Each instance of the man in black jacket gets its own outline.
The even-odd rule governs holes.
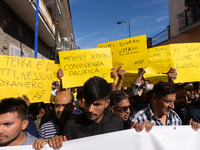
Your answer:
[[[86,81],[83,87],[83,96],[85,100],[85,111],[74,120],[70,121],[65,127],[65,136],[66,136],[68,140],[95,135],[116,131],[122,130],[123,128],[123,122],[121,118],[118,115],[114,114],[107,108],[110,102],[109,95],[109,94],[111,90],[110,86],[103,78],[97,77],[93,77]]]
[[[108,108],[107,108],[110,102],[109,96],[111,89],[110,85],[107,82],[107,81],[102,78],[98,77],[93,77],[88,80],[85,83],[83,87],[83,97],[85,100],[84,112],[81,113],[76,119],[69,121],[65,127],[64,134],[66,136],[56,136],[48,140],[49,146],[54,148],[55,149],[59,149],[62,145],[63,139],[64,141],[85,137],[116,131],[123,130],[123,121],[119,115],[112,113],[110,109]],[[34,148],[40,149],[48,142],[44,141],[36,141],[33,145]]]

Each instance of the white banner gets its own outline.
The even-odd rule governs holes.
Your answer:
[[[144,129],[142,132],[138,133],[135,132],[135,129],[132,129],[104,134],[99,135],[95,136],[91,136],[86,138],[82,138],[75,140],[68,141],[64,142],[63,147],[59,150],[81,150],[79,149],[86,150],[141,150],[199,150],[200,148],[199,142],[200,138],[200,130],[196,131],[195,131],[189,126],[154,126],[150,132],[148,134]],[[32,146],[28,145],[27,146],[23,146],[1,147],[0,149],[3,150],[32,150]],[[42,149],[45,150],[53,150],[47,145]]]

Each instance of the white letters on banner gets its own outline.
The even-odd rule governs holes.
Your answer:
[[[144,129],[142,132],[138,133],[135,132],[135,129],[132,129],[115,132],[93,136],[88,137],[75,140],[72,140],[64,142],[63,147],[59,150],[199,150],[200,148],[199,139],[200,141],[200,128],[198,131],[194,131],[190,126],[154,126],[148,134]],[[19,146],[1,147],[0,150],[33,150],[31,145],[26,146]],[[42,150],[53,150],[47,144]]]

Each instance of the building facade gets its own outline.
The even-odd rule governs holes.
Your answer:
[[[185,43],[200,42],[200,0],[168,0],[169,12],[169,25],[166,30],[158,34],[153,37],[148,39],[148,47],[165,45],[177,43]]]
[[[36,0],[1,0],[0,3],[0,55],[22,56],[25,57],[34,57],[34,51],[35,29]],[[37,57],[43,59],[49,59],[54,60],[57,55],[58,58],[58,51],[68,50],[72,50],[76,47],[71,18],[70,6],[68,0],[57,0],[57,4],[55,4],[55,0],[39,0],[39,5],[38,28],[38,50]],[[56,21],[57,25],[57,41],[56,48],[57,46],[56,55],[54,50],[55,45],[55,9],[57,9],[57,17]]]

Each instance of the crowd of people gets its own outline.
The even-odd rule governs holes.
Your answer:
[[[140,69],[137,77],[133,79],[131,87],[123,88],[122,84],[126,71],[119,67],[116,71],[114,67],[111,70],[111,76],[113,79],[113,83],[109,83],[101,77],[96,76],[89,78],[82,87],[62,89],[62,78],[64,75],[62,69],[59,69],[57,75],[60,82],[53,82],[52,87],[52,103],[47,104],[41,103],[30,103],[28,98],[25,94],[23,97],[2,99],[0,105],[0,146],[7,146],[28,145],[32,144],[34,149],[41,149],[46,144],[55,149],[59,149],[62,145],[63,141],[71,140],[80,138],[133,128],[138,132],[145,130],[149,133],[154,126],[167,126],[190,125],[196,132],[200,127],[200,82],[174,84],[177,74],[175,69],[171,68],[167,74],[168,76],[168,82],[160,81],[154,85],[142,77],[145,72],[145,68]]]

